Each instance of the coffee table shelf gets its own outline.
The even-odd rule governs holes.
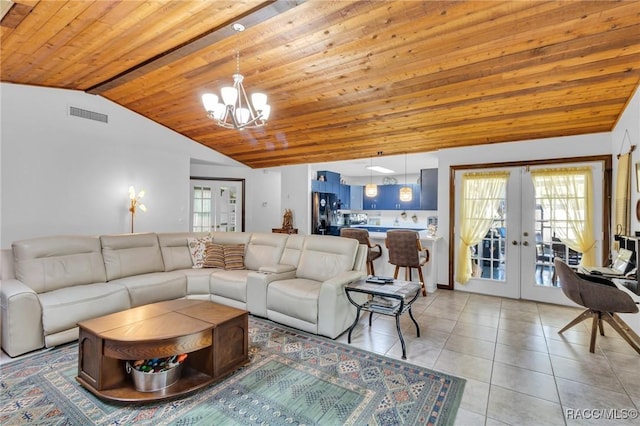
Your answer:
[[[144,402],[176,397],[204,387],[222,378],[248,362],[248,316],[246,311],[206,301],[181,299],[142,306],[125,311],[108,315],[79,323],[80,332],[77,381],[92,393],[104,399],[123,402]],[[125,365],[128,360],[159,358],[183,353],[189,354],[184,362],[180,379],[175,383],[161,390],[150,392],[141,392],[136,389],[130,374],[126,373]]]

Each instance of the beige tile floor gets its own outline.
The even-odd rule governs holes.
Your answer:
[[[413,305],[414,314],[420,326],[421,337],[416,339],[415,328],[407,314],[402,317],[401,324],[407,347],[407,362],[455,375],[467,380],[460,408],[455,424],[460,426],[493,425],[640,425],[640,418],[630,419],[640,408],[640,356],[609,327],[605,324],[605,337],[598,336],[595,354],[589,353],[589,326],[584,322],[561,335],[556,332],[576,316],[581,310],[567,307],[464,293],[439,290],[419,299]],[[368,314],[363,314],[359,325],[353,330],[352,345],[401,360],[402,352],[393,317],[374,315],[372,327],[368,327]],[[11,359],[2,352],[0,364]],[[336,340],[347,343],[346,333]]]
[[[421,337],[416,338],[415,327],[407,315],[402,316],[401,325],[407,348],[407,362],[449,373],[467,380],[456,424],[464,426],[481,425],[580,425],[584,424],[613,425],[640,425],[640,356],[606,324],[604,337],[598,335],[595,354],[589,353],[590,324],[586,321],[560,335],[557,331],[580,313],[579,309],[533,302],[439,290],[414,302],[413,312],[420,326]],[[352,334],[352,345],[401,360],[402,351],[393,316],[374,315],[372,327],[368,327],[368,314],[364,313]],[[347,343],[347,333],[337,340]]]

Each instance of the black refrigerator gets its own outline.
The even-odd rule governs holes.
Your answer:
[[[312,192],[311,209],[311,234],[328,235],[338,235],[339,231],[337,224],[339,205],[338,199],[336,195],[330,193]]]

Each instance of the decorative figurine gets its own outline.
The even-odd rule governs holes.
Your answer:
[[[287,230],[291,229],[293,228],[292,217],[292,213],[291,209],[285,209],[285,210],[283,218],[282,229]]]

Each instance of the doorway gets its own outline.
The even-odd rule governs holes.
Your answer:
[[[192,178],[190,202],[191,217],[190,226],[192,232],[231,232],[244,231],[244,179],[225,179],[215,178],[211,179],[199,178]]]
[[[559,257],[576,269],[582,255],[570,247],[566,235],[559,227],[567,216],[566,208],[555,202],[538,187],[537,192],[531,173],[540,168],[563,170],[567,168],[585,167],[592,171],[593,212],[592,231],[597,240],[596,261],[601,262],[603,253],[609,253],[609,203],[611,163],[611,156],[593,157],[518,164],[481,165],[452,167],[452,212],[456,212],[450,220],[454,225],[450,231],[450,258],[455,260],[450,263],[449,288],[489,295],[559,304],[570,304],[561,290],[555,276],[553,264],[554,259]],[[498,172],[508,176],[501,192],[485,215],[485,222],[491,225],[478,241],[470,245],[471,267],[469,280],[463,284],[458,281],[456,274],[460,254],[458,250],[461,234],[462,178],[464,174],[489,174]]]

